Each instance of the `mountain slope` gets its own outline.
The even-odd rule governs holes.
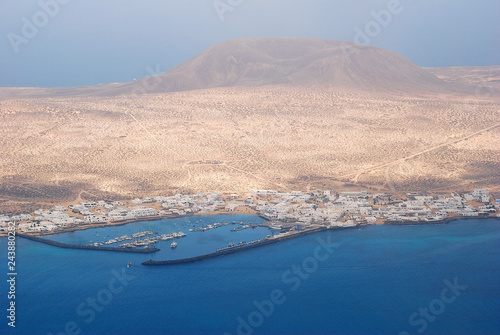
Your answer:
[[[374,91],[432,91],[453,90],[454,86],[441,80],[404,57],[394,52],[374,47],[345,42],[312,38],[282,37],[266,37],[262,38],[247,38],[231,40],[211,47],[187,61],[156,77],[147,84],[147,78],[129,83],[112,85],[102,89],[111,94],[126,94],[144,86],[148,93],[185,91],[218,87],[230,87],[241,86],[248,87],[272,85],[313,86],[327,86]]]
[[[374,47],[347,42],[314,38],[292,37],[262,37],[235,39],[221,43],[209,48],[181,64],[159,75],[125,83],[114,83],[97,86],[60,88],[1,88],[0,99],[20,97],[71,96],[132,96],[147,93],[160,93],[188,91],[221,87],[251,87],[274,86],[332,88],[370,92],[407,93],[411,94],[426,93],[461,93],[472,94],[478,89],[467,82],[443,80],[437,77],[437,73],[420,67],[406,58],[394,52]]]

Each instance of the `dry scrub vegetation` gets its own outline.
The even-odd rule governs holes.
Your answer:
[[[491,127],[500,123],[499,100],[495,97],[486,97],[444,95],[434,96],[394,96],[321,89],[267,87],[263,88],[225,88],[185,92],[144,95],[140,97],[6,98],[0,101],[0,199],[37,200],[59,201],[81,199],[90,196],[110,198],[153,195],[192,191],[210,191],[245,192],[252,189],[269,188],[287,190],[332,187],[338,188],[347,183],[388,191],[464,189],[479,186],[498,188],[500,184],[500,128]],[[224,160],[220,165],[198,164],[198,160]]]

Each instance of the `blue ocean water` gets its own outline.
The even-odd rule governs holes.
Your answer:
[[[7,326],[7,285],[2,281],[0,300],[3,317],[0,326],[0,334],[305,334],[500,334],[500,220],[486,220],[458,220],[449,224],[404,226],[372,226],[364,228],[319,233],[197,263],[166,267],[146,267],[139,264],[152,256],[146,255],[82,250],[62,249],[18,238],[17,243],[16,329]],[[195,233],[178,240],[179,246],[175,251],[165,247],[155,259],[173,258],[202,253],[237,239],[246,240],[268,234],[267,229],[246,230],[236,233],[228,232],[229,226],[209,231]],[[194,222],[181,221],[136,223],[118,227],[97,229],[59,235],[52,238],[73,243],[105,235],[152,228],[187,230]],[[204,222],[217,222],[233,220],[259,223],[261,219],[255,216],[195,217]],[[7,240],[2,238],[0,244],[7,270]],[[135,265],[131,269],[124,266],[130,261]]]

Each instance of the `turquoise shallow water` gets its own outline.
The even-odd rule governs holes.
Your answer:
[[[171,267],[145,267],[138,264],[152,256],[109,252],[62,249],[18,238],[17,255],[17,327],[11,330],[4,315],[0,328],[0,334],[109,334],[431,334],[500,334],[500,220],[459,220],[445,225],[385,226],[319,233],[202,262]],[[267,235],[269,231],[262,228],[231,233],[228,226],[209,231],[195,233],[178,240],[179,246],[175,251],[165,246],[154,259],[193,256],[239,240],[248,240]],[[261,219],[255,216],[219,216],[148,222],[58,235],[51,238],[71,243],[82,243],[98,234],[112,235],[154,228],[188,230],[193,221],[220,222],[225,219],[258,223]],[[0,293],[0,304],[7,306],[7,286],[3,280]],[[0,247],[3,251],[6,269],[7,240],[0,238]],[[124,265],[130,261],[135,265],[129,270]]]

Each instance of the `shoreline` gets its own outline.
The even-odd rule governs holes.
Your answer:
[[[205,213],[198,213],[182,215],[175,214],[171,215],[155,216],[150,216],[133,219],[111,221],[99,223],[89,224],[85,224],[77,226],[73,226],[45,232],[31,232],[23,233],[23,235],[36,236],[41,236],[54,235],[71,232],[83,230],[104,228],[118,226],[145,221],[158,221],[168,219],[175,219],[188,217],[201,216],[234,215],[257,215],[263,218],[264,217],[255,212],[253,213],[241,212],[209,212]],[[8,232],[0,232],[0,237],[7,237]]]
[[[7,226],[21,233],[34,236],[44,236],[90,229],[125,225],[130,223],[176,219],[181,219],[189,222],[197,216],[232,215],[245,214],[256,215],[264,221],[258,225],[262,226],[279,225],[285,228],[297,223],[302,226],[321,225],[327,226],[376,225],[388,224],[395,225],[406,225],[449,222],[455,219],[500,217],[500,200],[483,188],[471,192],[451,193],[451,197],[413,192],[399,195],[385,194],[372,194],[368,190],[356,191],[341,191],[327,190],[304,193],[303,191],[280,192],[273,190],[252,190],[251,195],[245,199],[244,195],[220,193],[177,194],[166,198],[162,196],[112,202],[104,200],[70,205],[59,205],[49,210],[40,208],[32,213],[12,215],[0,215],[0,236],[8,236]],[[70,212],[65,213],[69,208],[74,214]]]
[[[75,226],[69,227],[48,232],[34,232],[22,233],[22,235],[33,236],[40,236],[55,235],[65,233],[91,229],[97,229],[124,225],[132,223],[152,221],[156,221],[198,216],[238,215],[256,215],[268,222],[274,221],[271,219],[266,217],[258,212],[254,211],[253,213],[243,212],[216,212],[198,213],[182,215],[176,215],[152,216],[133,219],[121,220]],[[492,215],[485,215],[472,217],[466,216],[455,216],[447,217],[441,220],[429,221],[402,221],[382,219],[372,223],[357,224],[356,226],[385,225],[411,225],[434,224],[444,224],[456,220],[485,219],[500,219],[499,217]],[[0,238],[8,236],[8,232],[0,232]]]

